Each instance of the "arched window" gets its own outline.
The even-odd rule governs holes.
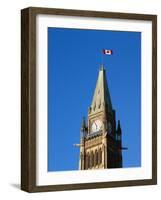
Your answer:
[[[98,164],[100,165],[102,162],[102,152],[101,147],[98,152]]]
[[[92,168],[92,152],[90,152],[89,155],[89,168]]]
[[[86,153],[85,164],[85,168],[88,169],[89,167],[89,153]]]
[[[91,167],[90,165],[91,169],[94,165],[94,154],[92,150],[91,154],[90,159],[91,157]]]
[[[102,149],[100,149],[100,165],[102,162]]]
[[[96,151],[95,149],[94,156],[94,168],[96,165]]]
[[[95,150],[94,161],[94,166],[98,165],[98,152],[99,151]]]
[[[82,152],[80,158],[81,156],[81,169],[83,169],[83,155]]]
[[[98,106],[99,110],[101,107],[101,101],[100,99]]]

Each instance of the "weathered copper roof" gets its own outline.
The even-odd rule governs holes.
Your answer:
[[[95,90],[93,97],[92,103],[90,109],[91,107],[90,112],[90,114],[93,114],[104,109],[106,105],[108,109],[108,112],[112,112],[112,106],[111,99],[108,87],[106,76],[106,72],[103,66],[102,66],[99,71],[98,77]]]

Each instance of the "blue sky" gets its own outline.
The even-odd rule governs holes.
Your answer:
[[[80,129],[82,118],[83,116],[87,117],[87,110],[91,103],[101,63],[101,49],[113,49],[113,56],[104,56],[104,61],[109,89],[113,107],[116,111],[116,120],[121,120],[123,146],[128,147],[128,151],[123,151],[123,167],[139,167],[141,164],[141,32],[135,32],[108,31],[96,30],[85,30],[75,29],[53,28],[48,28],[48,171],[78,170],[79,152],[79,148],[73,146],[74,143],[79,143],[80,139]]]

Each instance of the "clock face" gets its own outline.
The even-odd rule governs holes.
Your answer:
[[[94,121],[91,128],[92,130],[92,132],[96,132],[100,130],[102,127],[102,122],[99,120],[95,120],[97,121]]]
[[[112,126],[110,122],[109,121],[107,126],[108,128],[108,133],[111,134],[112,132]]]

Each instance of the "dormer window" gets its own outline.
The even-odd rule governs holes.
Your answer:
[[[101,106],[101,102],[100,100],[98,107],[100,110]]]

